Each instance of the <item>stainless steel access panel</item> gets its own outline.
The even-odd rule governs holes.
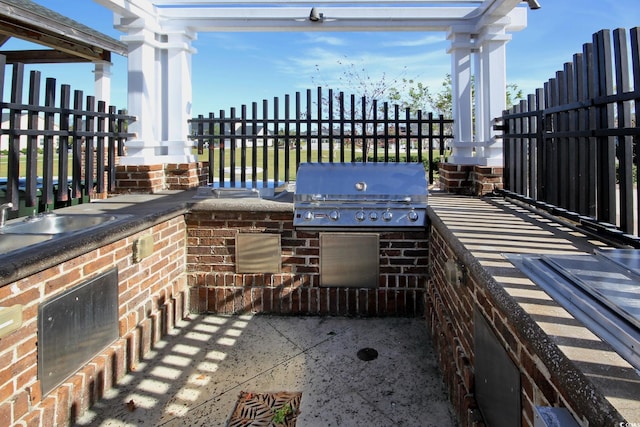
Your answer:
[[[320,234],[320,287],[342,287],[373,288],[378,287],[379,279],[379,235],[375,233],[356,233],[344,232],[334,233],[329,232]]]
[[[38,314],[38,376],[40,380],[43,395],[47,394],[68,377],[81,368],[96,355],[119,337],[118,320],[118,269],[114,268],[40,304]]]

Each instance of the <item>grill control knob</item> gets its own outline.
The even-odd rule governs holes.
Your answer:
[[[337,221],[339,218],[339,212],[335,210],[334,210],[329,213],[329,218],[333,221]]]
[[[366,216],[364,212],[365,211],[357,211],[355,215],[355,219],[360,222],[365,220]]]
[[[376,221],[378,218],[378,213],[376,212],[370,212],[369,217],[370,220],[372,221]]]
[[[407,219],[408,217],[409,221],[413,222],[417,221],[419,217],[418,213],[414,210],[412,210],[407,214]]]
[[[388,210],[382,214],[382,219],[387,222],[391,220],[393,216],[392,212]]]
[[[311,211],[307,211],[303,213],[303,218],[305,221],[309,221],[313,219],[313,213]]]

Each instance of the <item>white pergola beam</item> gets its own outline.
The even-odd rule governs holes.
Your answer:
[[[156,9],[151,2],[144,0],[93,0],[94,2],[102,5],[122,17],[129,18],[147,18],[154,17],[156,13]]]
[[[484,0],[354,0],[350,1],[338,0],[321,0],[317,1],[311,0],[213,0],[152,0],[156,6],[168,6],[172,7],[181,6],[199,6],[204,5],[208,6],[217,5],[246,5],[253,4],[272,5],[277,4],[300,5],[305,5],[312,7],[323,5],[354,5],[361,4],[365,5],[378,4],[388,4],[393,3],[399,6],[410,4],[414,5],[419,4],[430,6],[434,4],[453,4],[476,5],[484,3]]]
[[[403,8],[377,6],[372,8],[352,7],[315,7],[319,12],[323,13],[325,19],[393,19],[397,18],[410,19],[450,19],[454,20],[467,18],[472,19],[477,8],[471,7],[401,7]],[[282,7],[245,7],[241,8],[231,7],[202,7],[195,10],[187,8],[158,8],[158,16],[169,19],[182,19],[186,18],[211,19],[239,18],[244,17],[256,19],[273,19],[285,17],[299,17],[308,18],[311,7]]]
[[[465,18],[474,12],[475,8],[455,8],[455,13],[449,8],[399,8],[377,7],[365,9],[354,7],[328,8],[316,8],[324,16],[321,21],[313,22],[309,20],[310,7],[270,7],[268,8],[199,8],[196,17],[190,9],[160,9],[158,13],[163,23],[169,28],[187,27],[196,32],[217,31],[327,31],[445,31],[453,25],[473,24],[473,18]]]

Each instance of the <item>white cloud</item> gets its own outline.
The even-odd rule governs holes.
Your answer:
[[[344,39],[339,37],[322,35],[318,34],[305,34],[306,38],[305,43],[323,44],[333,46],[344,46],[346,43]]]
[[[277,67],[280,73],[291,75],[289,83],[299,89],[305,89],[310,87],[319,86],[350,92],[358,89],[362,85],[356,80],[361,79],[367,79],[373,84],[384,81],[388,85],[400,88],[403,84],[402,79],[408,79],[425,84],[434,90],[438,90],[446,74],[450,72],[450,66],[449,57],[443,52],[438,50],[427,52],[396,54],[389,50],[379,50],[346,55],[331,49],[320,47],[314,47],[307,50],[305,56],[297,56],[291,55],[277,61]]]
[[[415,39],[411,39],[392,41],[382,43],[383,46],[388,47],[410,47],[427,46],[439,43],[445,42],[446,38],[441,35],[429,35]]]
[[[213,45],[216,49],[220,49],[237,52],[238,51],[254,51],[258,49],[255,44],[250,41],[245,35],[239,35],[235,33],[201,33],[193,44],[199,52],[210,52]]]

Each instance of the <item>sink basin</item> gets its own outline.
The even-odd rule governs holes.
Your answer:
[[[0,253],[5,253],[9,252],[52,239],[54,235],[32,234],[27,235],[17,234],[2,234],[0,237]]]
[[[56,214],[52,215],[45,215],[27,219],[22,222],[7,225],[1,232],[5,234],[50,234],[54,235],[59,234],[73,232],[97,226],[116,219],[116,215],[98,215],[76,214],[69,214],[59,215]]]
[[[28,218],[20,222],[15,222],[7,224],[0,231],[0,255],[50,240],[73,234],[95,229],[116,220],[121,219],[131,215],[97,214],[46,214]]]

